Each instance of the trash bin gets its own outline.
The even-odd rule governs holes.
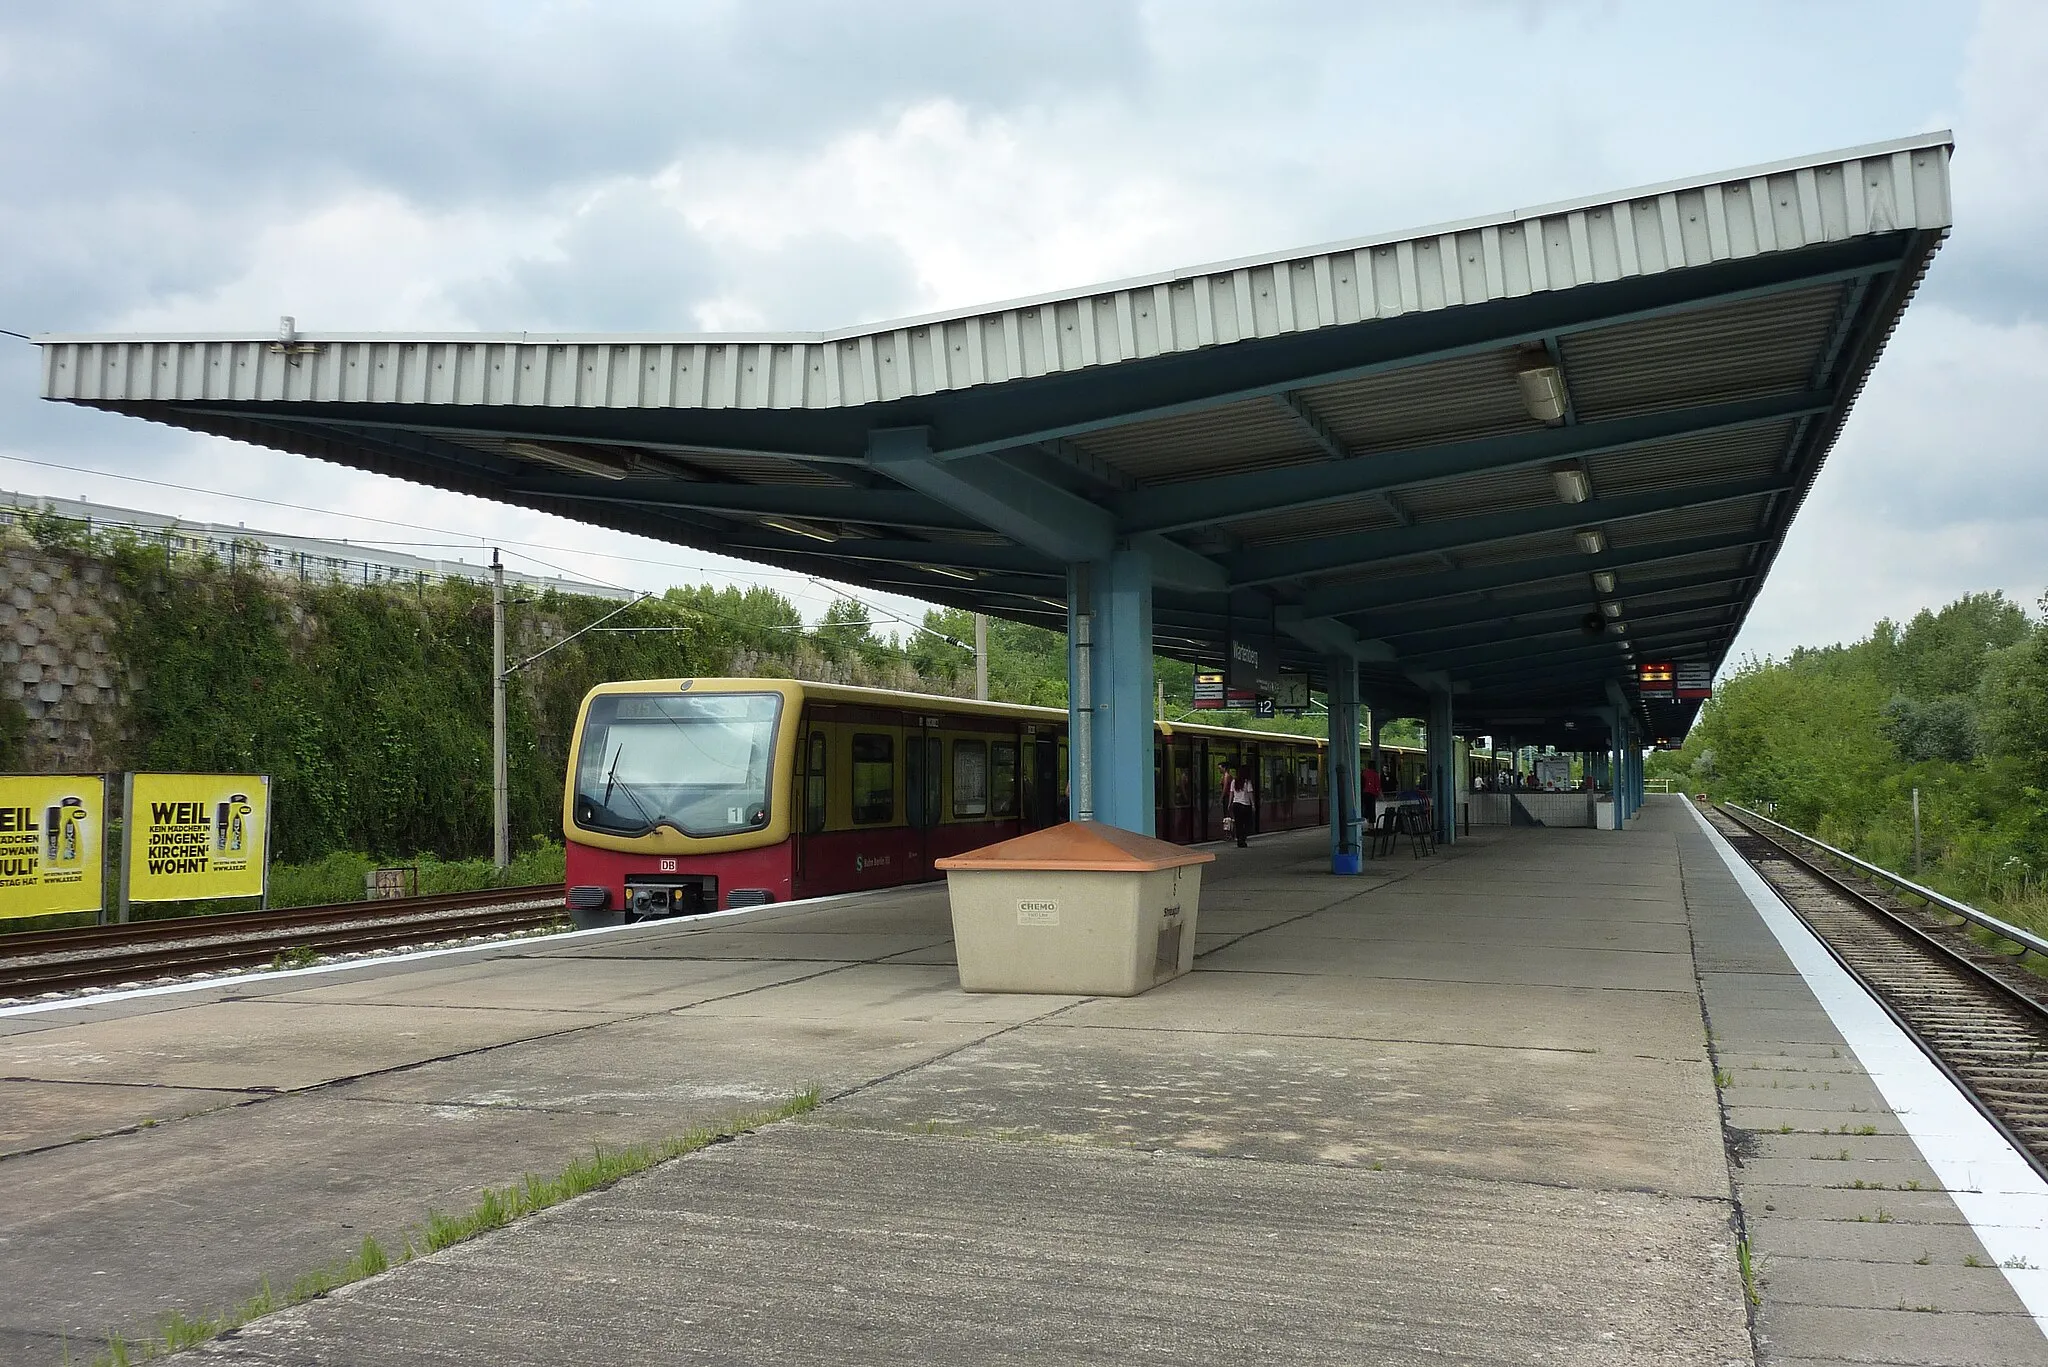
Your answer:
[[[1216,856],[1095,822],[1070,822],[935,862],[947,877],[961,987],[966,991],[1132,996],[1192,969],[1202,866]]]

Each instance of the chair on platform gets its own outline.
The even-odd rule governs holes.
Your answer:
[[[1372,858],[1380,858],[1391,854],[1400,833],[1401,810],[1392,806],[1380,811],[1370,831],[1369,846]]]
[[[1435,828],[1432,803],[1427,799],[1422,804],[1403,808],[1400,813],[1400,829],[1410,836],[1412,856],[1416,858],[1435,853]]]

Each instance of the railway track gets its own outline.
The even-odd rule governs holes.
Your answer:
[[[392,949],[442,940],[539,929],[562,920],[562,886],[549,884],[382,900],[26,933],[0,937],[0,998],[80,990],[270,965],[281,955],[306,951],[326,955]]]
[[[2048,984],[2019,967],[2012,956],[1986,946],[1933,907],[1915,905],[1851,871],[1785,829],[1771,830],[1745,812],[1724,807],[1702,809],[1715,826],[1912,1038],[2044,1177],[2048,1177]]]

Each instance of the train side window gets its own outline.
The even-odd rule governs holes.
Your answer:
[[[805,793],[805,832],[813,834],[823,832],[826,826],[828,789],[827,782],[828,746],[826,732],[812,732],[809,745]]]
[[[852,820],[858,824],[870,825],[891,822],[895,815],[895,773],[893,736],[857,732],[852,738],[851,787],[852,793]]]
[[[996,742],[991,748],[989,782],[990,815],[994,817],[1013,817],[1017,814],[1018,782],[1018,746],[1013,742]]]
[[[979,740],[956,740],[953,744],[953,779],[952,812],[955,818],[984,817],[989,814],[989,755],[987,742]]]

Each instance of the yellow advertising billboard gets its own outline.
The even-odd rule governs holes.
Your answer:
[[[125,831],[126,897],[131,901],[172,901],[264,895],[266,882],[270,793],[268,775],[133,773],[128,778]]]
[[[105,781],[99,776],[0,776],[0,919],[101,910],[103,894],[103,832],[105,825]]]

